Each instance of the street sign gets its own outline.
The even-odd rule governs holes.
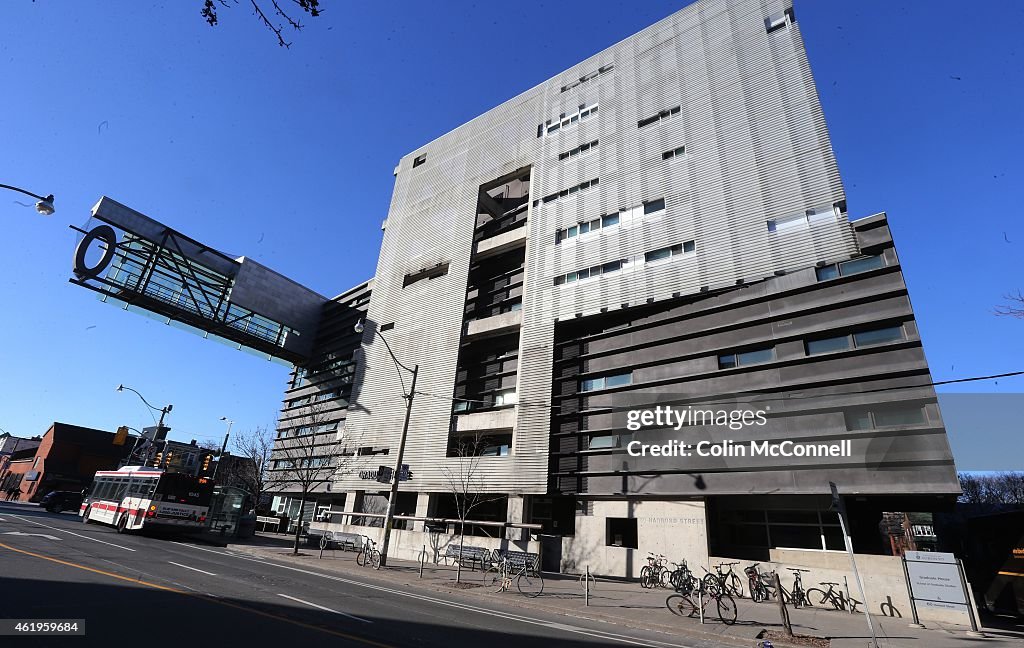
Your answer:
[[[391,483],[393,476],[394,472],[392,468],[385,466],[379,466],[377,471],[376,480],[381,483]]]
[[[399,481],[408,481],[411,479],[412,475],[409,464],[402,464],[401,469],[399,473]]]
[[[143,435],[144,437],[153,441],[159,441],[165,438],[170,429],[168,426],[150,426],[143,428]]]

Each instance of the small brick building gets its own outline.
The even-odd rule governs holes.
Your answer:
[[[91,483],[96,470],[115,470],[131,448],[131,441],[124,445],[114,445],[114,433],[55,421],[34,451],[19,451],[12,457],[0,480],[0,488],[5,499],[9,488],[14,487],[18,489],[17,499],[21,501],[38,501],[48,492],[58,490],[80,491]]]

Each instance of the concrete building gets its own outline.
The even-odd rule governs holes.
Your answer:
[[[397,506],[401,514],[390,555],[416,559],[424,544],[440,551],[453,537],[457,498],[453,478],[472,464],[471,491],[481,496],[469,529],[473,545],[490,548],[514,546],[542,553],[544,568],[636,577],[649,551],[707,566],[716,557],[809,565],[836,581],[847,563],[829,492],[834,481],[850,512],[854,549],[862,555],[887,552],[879,526],[884,511],[928,511],[950,506],[960,488],[899,260],[885,213],[852,220],[791,0],[700,0],[402,157],[395,169],[395,187],[373,280],[328,300],[253,262],[222,254],[106,197],[92,211],[103,224],[84,234],[72,282],[99,291],[105,301],[156,313],[192,329],[295,365],[281,411],[271,467],[275,510],[331,530],[378,534],[388,493],[379,468],[395,467],[410,384],[391,358],[419,367]],[[90,244],[106,242],[109,253],[94,267],[83,261]],[[903,578],[894,557],[877,555],[878,573]]]
[[[830,480],[846,497],[857,552],[883,553],[878,527],[883,511],[945,507],[960,489],[896,251],[884,213],[852,221],[794,13],[789,2],[703,0],[695,3],[406,155],[399,163],[361,346],[341,346],[322,330],[316,346],[332,344],[331,362],[355,373],[355,389],[344,422],[344,437],[355,444],[317,507],[379,514],[387,492],[373,481],[378,465],[394,465],[404,415],[403,386],[384,341],[402,363],[420,367],[405,460],[414,476],[401,484],[398,508],[421,517],[456,518],[450,476],[466,461],[459,449],[473,440],[487,504],[474,511],[474,544],[501,546],[511,541],[543,553],[546,568],[634,576],[650,551],[704,563],[711,555],[766,561],[780,548],[821,552],[843,549],[838,523],[830,509]],[[675,441],[716,445],[836,444],[841,457],[631,456],[631,443],[662,445]],[[660,406],[765,411],[765,425],[735,431],[720,425],[626,429],[628,412]],[[392,541],[398,555],[420,551],[424,527],[417,522]],[[293,386],[282,414],[282,435],[292,435],[293,395],[311,396]],[[352,516],[336,515],[331,526],[353,531]],[[534,525],[533,535],[495,524]]]

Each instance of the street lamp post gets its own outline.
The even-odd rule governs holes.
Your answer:
[[[218,456],[218,460],[214,467],[214,469],[211,478],[215,480],[227,446],[233,421],[223,416],[219,420],[227,422],[227,432],[219,455]]]
[[[136,390],[130,387],[125,386],[122,384],[117,387],[115,391],[120,392],[127,390],[136,394],[146,406],[155,411],[159,411],[161,413],[154,437],[151,441],[155,448],[156,438],[157,435],[163,427],[164,417],[172,410],[173,405],[169,404],[162,408],[158,408],[152,405]],[[161,465],[163,462],[163,458],[161,458]],[[159,469],[163,465],[157,466]]]
[[[378,329],[377,333],[387,349],[399,372],[399,376],[403,391],[403,396],[406,400],[406,412],[394,471],[392,476],[382,542],[380,565],[386,567],[391,533],[393,525],[399,485],[412,409],[418,375],[418,364],[410,368],[398,361],[386,339]],[[402,369],[409,372],[412,377],[409,392],[405,394],[404,387],[404,381],[401,376]],[[361,333],[366,329],[361,318],[354,326],[355,333]]]
[[[0,184],[0,188],[12,190],[29,196],[35,198],[38,202],[34,205],[37,212],[46,216],[52,215],[55,211],[54,204],[54,195],[52,194],[44,197],[11,185]]]

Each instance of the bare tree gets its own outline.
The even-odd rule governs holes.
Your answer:
[[[455,503],[457,520],[459,520],[459,537],[460,553],[457,562],[456,583],[461,581],[462,555],[462,548],[464,544],[466,521],[470,519],[471,513],[482,504],[499,499],[498,497],[488,496],[482,492],[485,486],[481,469],[481,458],[488,442],[488,438],[478,433],[460,438],[453,449],[455,461],[453,466],[447,465],[442,469],[447,485]]]
[[[959,477],[961,488],[963,492],[960,498],[961,502],[971,504],[979,504],[1002,505],[1007,504],[1020,505],[1024,504],[1024,472],[1005,472],[997,474],[981,475],[976,475],[961,473]]]
[[[1018,290],[1014,293],[1009,293],[1003,297],[1008,303],[996,307],[995,311],[997,315],[1013,317],[1024,319],[1024,291]]]
[[[249,0],[253,13],[261,24],[275,34],[279,45],[286,48],[292,44],[284,39],[283,33],[287,27],[299,32],[303,26],[295,16],[281,7],[282,0]],[[231,4],[226,0],[205,0],[201,14],[210,26],[217,26],[219,18],[218,13],[218,8],[230,8],[232,4],[237,5],[240,0],[232,0]],[[320,0],[287,0],[300,8],[302,12],[314,18],[321,15]]]
[[[342,444],[341,435],[331,424],[331,420],[324,403],[314,403],[306,408],[303,416],[282,430],[282,436],[276,440],[272,453],[274,467],[267,471],[268,477],[264,491],[270,492],[296,488],[301,495],[292,554],[298,553],[307,496],[319,487],[331,481],[335,475],[348,472],[356,454],[347,448],[353,441]]]
[[[235,472],[230,476],[253,496],[255,507],[259,507],[260,501],[268,486],[268,471],[274,447],[274,432],[266,426],[258,426],[252,430],[243,432],[234,438],[234,448],[245,461],[239,462],[231,462]]]

